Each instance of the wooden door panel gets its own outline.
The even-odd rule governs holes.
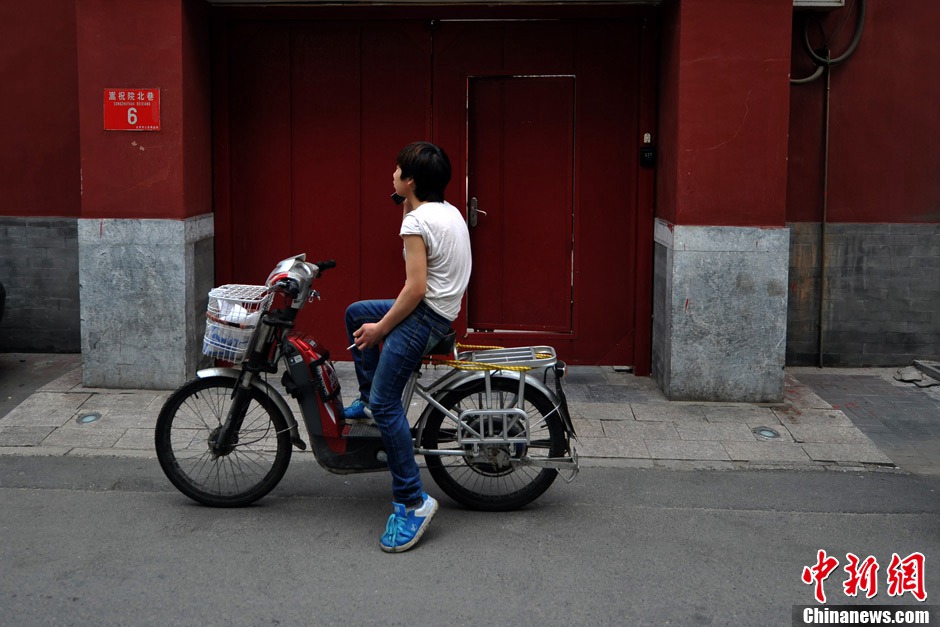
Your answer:
[[[250,283],[262,282],[277,260],[305,251],[310,260],[335,258],[339,266],[317,283],[324,300],[306,307],[296,325],[299,331],[312,332],[340,358],[347,342],[342,318],[348,304],[359,299],[396,297],[404,280],[400,232],[401,210],[389,200],[397,152],[409,142],[430,139],[430,23],[422,21],[404,22],[389,30],[387,22],[326,21],[262,22],[236,22],[229,37],[229,174],[233,269],[226,281]]]
[[[289,46],[289,30],[282,27],[259,27],[253,24],[238,24],[233,29],[231,38],[230,107],[230,128],[238,130],[231,134],[230,164],[232,187],[231,197],[232,229],[232,276],[226,280],[237,283],[262,283],[273,264],[289,254],[282,254],[278,241],[290,222],[291,208],[291,154]]]
[[[574,77],[524,77],[470,78],[468,194],[477,200],[481,214],[471,232],[474,255],[474,269],[468,294],[468,326],[473,329],[571,332],[571,249],[574,113]]]
[[[324,301],[310,305],[301,314],[297,328],[315,333],[320,342],[332,347],[341,346],[344,338],[340,335],[343,305],[359,298],[360,251],[359,234],[362,222],[359,209],[362,198],[360,180],[360,113],[362,106],[359,71],[361,60],[361,28],[355,23],[302,23],[292,25],[291,62],[292,123],[291,128],[293,211],[290,230],[283,233],[280,245],[283,251],[289,246],[291,254],[305,251],[311,261],[331,258],[337,261],[338,269],[326,274],[316,287],[324,294]]]

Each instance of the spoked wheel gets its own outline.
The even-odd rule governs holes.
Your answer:
[[[237,380],[231,377],[212,377],[190,381],[174,393],[162,408],[156,424],[155,439],[156,452],[162,468],[169,479],[184,494],[207,506],[230,507],[247,505],[264,496],[280,481],[286,471],[292,451],[286,419],[266,394],[255,388],[249,388],[250,398],[241,427],[227,447],[216,446],[216,438],[233,402],[233,393]]]
[[[525,458],[536,459],[563,456],[565,449],[564,429],[551,400],[534,387],[527,385],[525,389],[525,411],[528,416],[529,444],[517,442],[474,444],[458,443],[458,426],[451,417],[437,410],[428,419],[422,441],[423,448],[459,451],[459,455],[425,455],[428,470],[443,491],[459,503],[474,509],[497,511],[516,509],[532,501],[545,492],[558,475],[555,469],[519,463]],[[447,394],[439,401],[455,416],[468,409],[501,409],[517,407],[518,381],[506,378],[491,377],[490,405],[486,403],[485,381],[480,380]],[[477,433],[486,438],[503,435],[508,440],[523,439],[526,424],[513,415],[495,413],[487,415],[467,415],[465,433]]]

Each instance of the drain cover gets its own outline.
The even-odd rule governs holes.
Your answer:
[[[780,433],[771,428],[767,427],[757,427],[753,429],[752,428],[752,432],[759,437],[766,439],[775,439],[780,437]]]
[[[89,413],[83,414],[77,417],[76,422],[80,424],[87,424],[95,422],[101,418],[101,414],[96,412]]]

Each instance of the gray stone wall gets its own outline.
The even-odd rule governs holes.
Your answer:
[[[658,220],[655,231],[654,274],[653,375],[668,397],[674,400],[753,402],[781,401],[783,393],[787,308],[787,282],[789,251],[789,229],[783,228],[670,226]]]
[[[940,224],[854,224],[836,223],[827,225],[827,260],[823,336],[823,365],[828,366],[892,366],[909,365],[913,359],[937,359],[940,355]],[[820,288],[820,225],[816,223],[793,223],[790,262],[791,281],[787,336],[787,363],[791,365],[819,365],[818,331]]]
[[[671,234],[663,223],[656,222],[657,233],[654,245],[653,313],[652,330],[651,373],[663,390],[670,388],[672,343],[672,323],[671,308],[673,253]]]
[[[90,387],[168,389],[176,387],[192,376],[203,361],[200,350],[208,291],[212,285],[214,270],[212,252],[213,220],[211,214],[187,220],[81,219],[78,224],[82,324],[83,384]]]
[[[0,352],[80,352],[80,338],[77,223],[75,218],[17,217],[0,217],[0,280],[6,289],[6,306],[0,325]]]

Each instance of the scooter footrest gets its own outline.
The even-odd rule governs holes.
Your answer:
[[[377,427],[373,425],[363,424],[352,424],[347,437],[354,438],[377,438],[381,437],[381,433]]]

